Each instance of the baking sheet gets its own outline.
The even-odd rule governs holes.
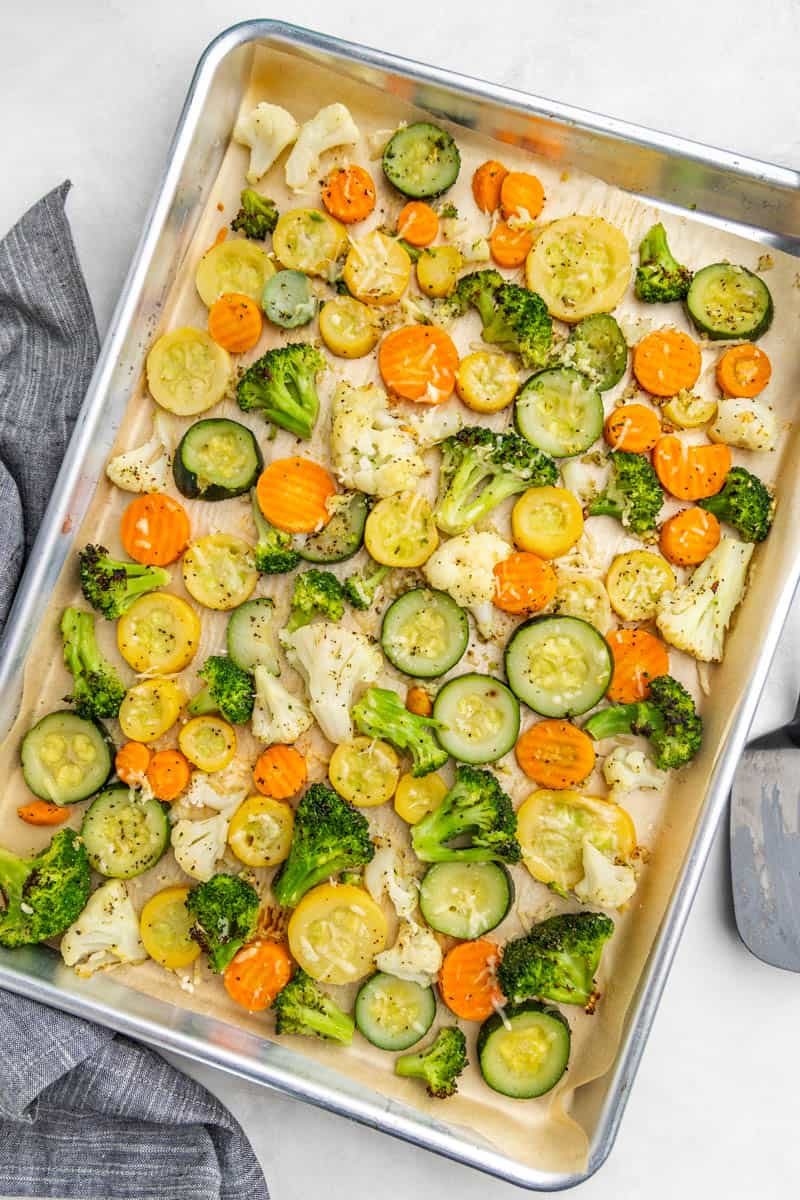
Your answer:
[[[573,1088],[607,1070],[614,1057],[625,1012],[688,844],[713,762],[734,702],[747,682],[775,587],[793,549],[788,535],[797,504],[783,495],[773,536],[757,554],[751,593],[741,614],[726,663],[712,674],[716,696],[713,709],[706,705],[707,732],[704,752],[661,801],[645,794],[628,802],[642,843],[652,854],[636,896],[607,950],[600,979],[605,996],[594,1018],[567,1010],[574,1034],[572,1065],[559,1091],[541,1100],[514,1104],[489,1091],[473,1070],[447,1106],[427,1101],[413,1083],[393,1077],[390,1058],[358,1040],[351,1051],[294,1038],[294,1049],[325,1062],[375,1090],[427,1108],[439,1119],[474,1129],[507,1155],[549,1171],[575,1171],[585,1165],[587,1136],[568,1114]],[[363,135],[422,115],[375,90],[273,51],[258,58],[244,109],[264,98],[287,106],[300,121],[312,115],[321,104],[341,99],[350,107]],[[602,214],[623,230],[634,248],[656,213],[615,189],[572,172],[565,179],[558,168],[505,145],[500,148],[458,127],[453,131],[463,155],[462,177],[449,196],[465,213],[473,210],[468,184],[475,164],[491,154],[513,167],[535,170],[546,186],[548,219],[577,211]],[[0,754],[0,764],[11,778],[2,809],[0,839],[14,848],[30,849],[36,837],[15,818],[14,809],[25,792],[16,761],[18,738],[34,719],[56,706],[69,687],[69,678],[59,664],[58,616],[63,605],[78,598],[73,564],[63,573],[27,669],[20,719]],[[161,331],[184,324],[205,325],[205,311],[193,288],[196,260],[237,208],[248,152],[232,144],[167,304]],[[769,397],[787,421],[799,374],[787,342],[800,314],[796,260],[773,253],[775,263],[766,277],[776,302],[776,323],[762,342],[776,366]],[[259,1031],[271,1028],[269,1017],[249,1017],[231,1003],[217,979],[170,976],[152,963],[116,975],[140,990]],[[726,257],[755,269],[762,247],[669,215],[664,218],[676,256],[694,266]],[[119,552],[118,518],[130,498],[101,482],[76,543],[97,539]],[[501,941],[555,908],[551,895],[520,868],[514,872],[519,887],[516,911],[497,932]],[[246,502],[232,501],[217,505],[187,503],[195,537],[222,527],[253,537]],[[321,385],[323,408],[310,452],[320,456],[326,409],[337,378],[346,376],[359,383],[376,376],[372,359],[345,365],[338,360]],[[137,445],[149,435],[153,406],[142,387],[135,391],[117,448]],[[627,299],[617,312],[633,340],[660,322],[650,309]],[[226,618],[203,609],[203,636],[196,663],[222,648]],[[284,208],[319,202],[316,180],[307,199],[290,198],[281,185],[281,167],[260,185]],[[160,865],[131,886],[136,902],[181,873]],[[592,522],[605,528],[597,551],[607,560],[624,544],[614,523]],[[382,190],[373,223],[392,225],[402,203]],[[478,337],[478,325],[463,321],[451,332],[463,353]],[[747,464],[767,478],[776,476],[777,456],[746,456]],[[503,782],[519,803],[532,786],[516,774],[512,763]],[[696,689],[694,664],[672,653],[672,670]],[[263,434],[264,426],[227,401],[212,414],[235,416]],[[275,456],[294,451],[295,440],[282,432],[270,446]],[[707,353],[700,390],[715,393],[709,366],[718,355]],[[324,744],[316,743],[315,779],[324,777]],[[252,761],[257,747],[244,735],[239,739],[242,756]],[[262,580],[256,594],[272,594],[285,606],[273,583]],[[392,820],[391,813],[370,811],[373,828]],[[102,627],[105,649],[113,655],[113,626]],[[319,175],[348,155],[328,155]],[[796,448],[792,446],[784,466],[794,476]],[[257,351],[281,339],[271,330]],[[351,155],[363,164],[369,158],[364,146]],[[607,397],[607,405],[626,387],[625,381]],[[184,595],[177,571],[172,590]],[[175,420],[177,433],[192,422]],[[503,529],[502,512],[494,523]]]

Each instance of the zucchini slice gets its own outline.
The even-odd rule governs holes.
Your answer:
[[[772,298],[768,287],[760,277],[743,267],[725,263],[717,263],[702,268],[694,276],[685,301],[688,313],[696,328],[713,340],[732,339],[756,340],[770,327],[774,310]]]
[[[562,718],[585,712],[599,702],[608,688],[613,670],[613,661],[611,651],[604,637],[589,623],[577,617],[544,616],[534,618],[520,625],[511,636],[505,651],[505,664],[508,683],[515,695],[535,712],[547,717]]]
[[[227,651],[233,662],[243,670],[253,672],[256,666],[263,666],[271,673],[277,675],[279,671],[276,637],[274,625],[274,604],[271,598],[263,597],[247,601],[234,610],[229,618],[226,635]]]
[[[442,746],[458,761],[473,764],[494,762],[512,749],[519,735],[520,713],[518,701],[509,688],[491,676],[471,672],[448,681],[437,694],[433,708],[433,716],[443,724],[437,735]]]
[[[301,558],[312,563],[333,563],[343,561],[353,556],[362,547],[366,522],[369,511],[369,500],[362,492],[353,492],[342,498],[337,497],[337,506],[330,520],[323,529],[303,540],[297,539],[296,549]]]
[[[469,637],[468,615],[446,592],[420,586],[407,591],[393,602],[384,615],[381,636],[382,647],[387,659],[400,671],[415,678],[434,678],[447,672],[461,659],[467,648]]]
[[[404,195],[414,198],[428,198],[438,196],[454,184],[460,171],[461,159],[456,143],[447,131],[430,122],[416,122],[398,130],[388,142],[383,155],[383,170],[388,181]]]
[[[584,452],[602,436],[604,415],[600,391],[584,373],[571,367],[547,368],[535,374],[521,388],[515,401],[515,419],[518,431],[528,442],[556,458],[573,456]]]
[[[510,1098],[525,1099],[541,1096],[552,1089],[567,1069],[571,1040],[570,1029],[566,1020],[558,1010],[535,1001],[528,1001],[523,1004],[505,1008],[503,1012],[494,1014],[483,1023],[479,1032],[476,1047],[481,1074],[489,1087]]]
[[[21,744],[21,763],[25,782],[35,796],[59,805],[66,805],[87,799],[103,787],[112,770],[112,748],[106,733],[98,723],[80,717],[68,709],[47,714],[27,732]]]
[[[135,790],[123,785],[115,785],[100,793],[86,812],[81,828],[81,833],[91,865],[101,874],[110,878],[128,879],[139,875],[150,868],[162,857],[169,843],[169,824],[163,805],[156,799],[143,800]]]
[[[402,1051],[416,1044],[429,1031],[436,1013],[436,1000],[432,989],[379,971],[361,986],[356,998],[354,1015],[357,1028],[368,1041],[379,1049],[390,1051]]]
[[[585,318],[572,328],[569,340],[573,355],[572,360],[575,368],[592,380],[599,391],[605,391],[616,385],[625,373],[628,359],[628,346],[616,319],[609,313],[600,313]]]
[[[262,304],[265,314],[269,321],[282,328],[295,328],[309,323],[316,316],[317,300],[311,288],[308,276],[298,270],[281,270],[267,280],[263,291]]]
[[[427,924],[436,931],[458,939],[471,940],[481,937],[498,926],[508,914],[514,899],[514,887],[509,873],[503,865],[495,863],[441,862],[430,866],[420,885],[420,910]]]
[[[254,486],[263,468],[262,455],[253,433],[239,422],[220,418],[211,418],[196,422],[185,433],[174,456],[173,472],[177,488],[186,498],[219,501],[243,494]]]

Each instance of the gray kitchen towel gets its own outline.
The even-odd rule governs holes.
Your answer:
[[[88,1200],[270,1200],[263,1173],[240,1126],[220,1102],[149,1049],[111,1031],[0,990],[0,1195]],[[64,208],[70,185],[67,181],[36,204],[0,243],[0,628],[5,620],[24,559],[32,544],[98,353],[98,338],[90,300],[80,270]]]

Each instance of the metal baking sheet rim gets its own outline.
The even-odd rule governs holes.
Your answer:
[[[529,1167],[502,1154],[469,1131],[452,1128],[367,1090],[281,1046],[216,1020],[141,996],[107,979],[79,980],[46,947],[0,953],[0,986],[102,1024],[153,1045],[249,1079],[390,1134],[530,1190],[553,1191],[575,1187],[597,1171],[611,1151],[641,1056],[716,830],[725,808],[735,769],[800,578],[800,555],[791,567],[776,604],[747,693],[741,699],[713,772],[704,808],[660,930],[626,1019],[626,1027],[591,1139],[586,1171],[571,1173],[549,1172]],[[535,116],[693,160],[781,190],[800,190],[800,176],[790,169],[759,162],[463,76],[274,21],[256,20],[234,25],[211,42],[197,65],[171,146],[161,188],[154,199],[78,419],[51,501],[10,613],[0,653],[0,696],[17,691],[41,602],[63,566],[72,515],[84,509],[95,481],[81,478],[81,468],[102,413],[107,390],[178,183],[182,167],[215,72],[228,54],[252,41],[313,52],[404,76]],[[117,991],[119,1003],[108,1002]]]

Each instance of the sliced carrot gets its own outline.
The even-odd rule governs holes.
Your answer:
[[[494,566],[495,584],[494,604],[504,611],[516,615],[540,611],[554,598],[557,588],[557,575],[551,563],[530,552],[520,551],[511,554]]]
[[[535,175],[529,173],[512,171],[504,177],[501,187],[501,205],[504,218],[516,217],[525,220],[535,220],[540,214],[544,206],[545,196],[543,185]]]
[[[383,339],[378,352],[378,364],[383,381],[391,392],[406,399],[434,405],[444,402],[452,394],[459,362],[458,352],[449,334],[436,326],[415,324],[394,330]]]
[[[67,820],[70,814],[70,806],[56,804],[40,799],[38,799],[27,804],[17,807],[17,814],[23,821],[36,826],[52,826],[60,824]]]
[[[254,769],[254,784],[261,794],[277,800],[284,800],[296,795],[307,781],[307,765],[304,757],[295,747],[276,744],[264,751],[256,761]]]
[[[744,398],[751,398],[757,396],[765,389],[771,378],[772,368],[768,355],[758,347],[751,344],[730,347],[719,359],[716,368],[716,377],[721,390],[728,396]]]
[[[591,774],[595,764],[595,753],[593,740],[582,730],[568,721],[560,719],[544,719],[527,729],[518,740],[515,751],[518,764],[528,777],[544,788],[553,789],[571,788],[580,784]]]
[[[426,717],[432,714],[433,707],[431,699],[427,691],[422,686],[413,686],[407,691],[405,705],[406,709],[413,714]]]
[[[505,222],[499,222],[493,229],[489,239],[492,258],[501,267],[512,268],[521,266],[525,261],[533,245],[533,236],[527,229],[514,229]]]
[[[226,990],[234,1001],[250,1012],[262,1011],[269,1007],[291,978],[293,970],[293,963],[287,949],[281,944],[263,939],[258,939],[242,947],[227,966],[223,979]]]
[[[425,247],[431,244],[437,236],[439,228],[439,216],[431,206],[421,201],[411,201],[405,205],[398,216],[397,225],[397,234],[414,247]]]
[[[264,469],[257,483],[257,499],[263,514],[270,523],[285,532],[296,533],[310,533],[323,528],[331,518],[326,504],[336,492],[336,485],[330,474],[319,464],[307,458],[295,456],[275,460]]]
[[[333,217],[346,224],[354,223],[363,220],[371,214],[376,204],[376,191],[374,182],[368,171],[358,165],[352,164],[347,167],[335,169],[328,177],[322,191],[322,198],[324,206]]]
[[[121,524],[121,540],[126,553],[135,561],[146,565],[165,566],[178,559],[188,544],[190,536],[190,525],[187,513],[179,502],[164,494],[148,493],[138,497],[129,504],[122,517]]]
[[[496,160],[488,160],[479,166],[473,174],[472,185],[472,192],[477,206],[483,213],[492,213],[499,208],[501,200],[501,190],[503,182],[508,173],[504,165]]]
[[[671,397],[683,390],[691,389],[699,378],[702,361],[699,346],[689,335],[676,329],[667,328],[654,331],[644,337],[636,346],[633,357],[633,372],[641,387],[655,396]]]
[[[115,756],[115,769],[120,780],[132,786],[139,786],[146,773],[151,760],[151,751],[147,746],[139,742],[129,741],[118,750]]]
[[[496,969],[500,956],[499,948],[495,943],[485,940],[461,942],[447,954],[439,973],[439,986],[442,998],[454,1014],[464,1020],[481,1021],[491,1015],[502,1002],[502,993],[496,978]]]
[[[678,499],[694,501],[717,494],[722,488],[732,463],[731,451],[727,445],[719,444],[688,445],[674,435],[667,435],[660,438],[653,452],[653,465],[664,488]]]
[[[640,404],[627,404],[617,408],[610,413],[605,423],[604,434],[606,442],[615,449],[638,453],[648,452],[654,448],[661,434],[661,426],[658,414],[652,409]]]
[[[231,353],[242,353],[254,347],[260,338],[263,326],[261,310],[253,299],[246,295],[237,293],[228,293],[219,297],[210,308],[208,315],[208,332],[216,343]]]
[[[681,511],[670,518],[662,525],[660,532],[660,549],[665,558],[678,566],[695,566],[703,562],[718,544],[721,534],[719,521],[715,515],[699,507],[692,507]]]
[[[608,698],[617,703],[633,703],[650,696],[650,680],[669,673],[669,659],[667,649],[661,640],[643,629],[619,628],[608,633],[606,639],[612,652],[614,668],[611,682],[607,690]]]
[[[176,799],[184,789],[188,786],[191,774],[189,763],[183,753],[174,749],[167,749],[158,752],[153,755],[146,773],[148,781],[156,798],[165,802],[170,802]]]

